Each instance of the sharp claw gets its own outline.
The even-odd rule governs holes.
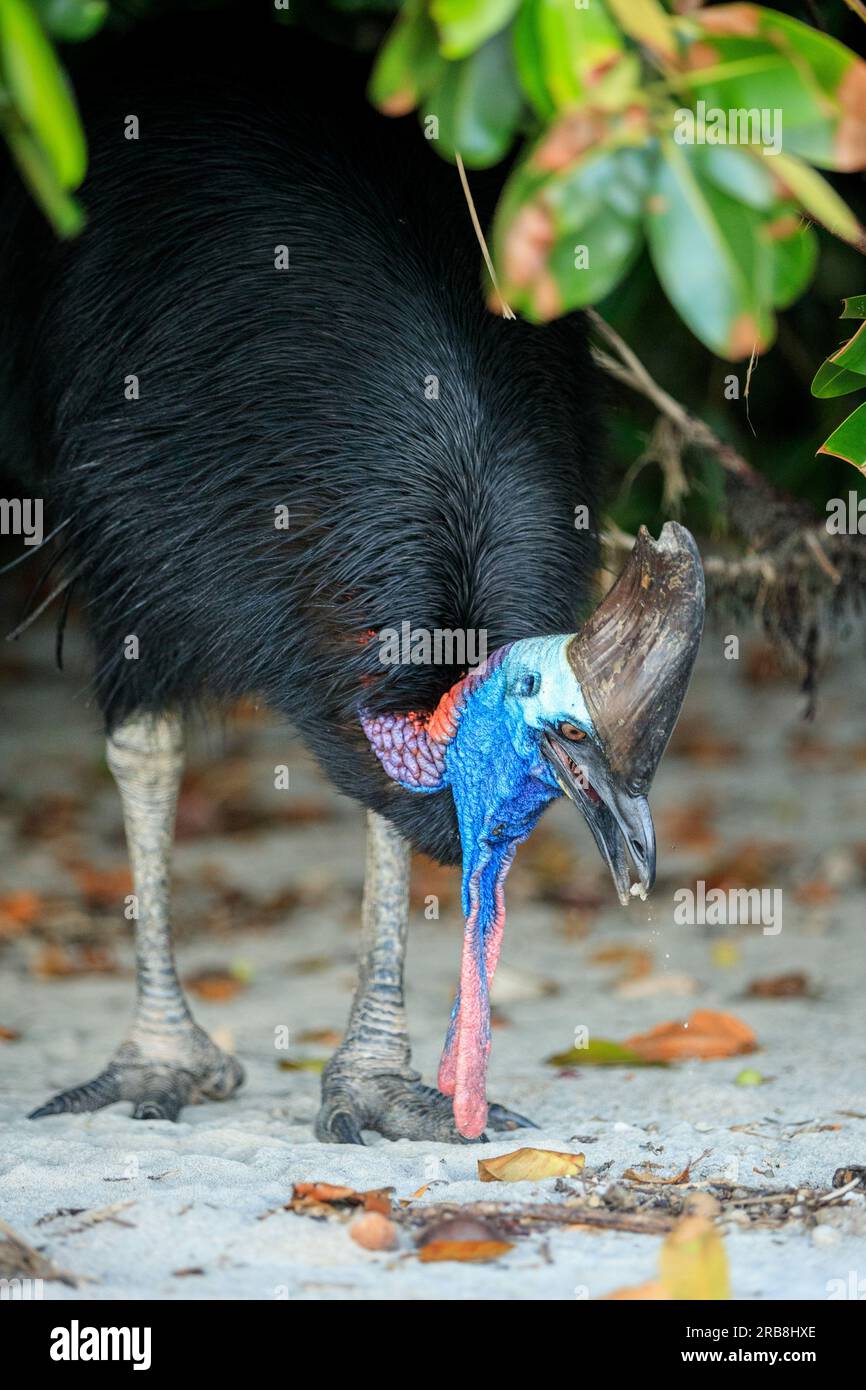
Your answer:
[[[50,1101],[35,1109],[28,1114],[28,1119],[35,1120],[48,1116],[62,1113],[68,1108],[64,1105],[62,1096],[57,1096]]]
[[[364,1146],[364,1142],[360,1131],[353,1118],[348,1112],[341,1111],[333,1114],[329,1127],[330,1133],[334,1141],[338,1143],[352,1144]]]
[[[131,1118],[143,1120],[167,1120],[173,1122],[177,1121],[181,1108],[181,1104],[169,1101],[144,1100],[136,1104]]]
[[[498,1122],[498,1126],[508,1130],[512,1130],[524,1128],[535,1129],[539,1128],[536,1124],[527,1118],[500,1105],[494,1104],[489,1107],[488,1122]]]
[[[45,1104],[30,1113],[29,1118],[37,1119],[56,1114],[89,1112],[105,1107],[120,1099],[118,1082],[110,1072],[104,1072],[92,1081],[82,1086],[58,1094]]]

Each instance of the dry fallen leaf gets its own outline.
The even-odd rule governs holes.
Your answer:
[[[669,1297],[678,1300],[726,1300],[731,1298],[727,1256],[722,1238],[712,1221],[701,1215],[690,1215],[680,1220],[663,1242],[660,1258],[660,1277]]]
[[[625,1179],[637,1182],[661,1185],[677,1185],[687,1183],[690,1179],[692,1167],[708,1155],[711,1150],[705,1150],[698,1158],[689,1160],[684,1169],[674,1176],[668,1177],[657,1176],[650,1172],[645,1171],[641,1173],[632,1168],[628,1169],[623,1175]]]
[[[470,1217],[447,1217],[436,1221],[426,1229],[421,1239],[418,1259],[423,1262],[453,1261],[460,1262],[486,1262],[498,1259],[513,1247],[513,1243],[503,1239],[499,1231],[489,1223]]]
[[[43,979],[58,979],[89,974],[108,974],[117,972],[117,964],[111,952],[104,947],[83,945],[66,947],[50,942],[42,947],[32,964],[33,973]]]
[[[643,1034],[634,1035],[626,1040],[625,1045],[648,1061],[668,1061],[682,1059],[711,1059],[728,1057],[753,1051],[757,1044],[755,1034],[748,1026],[731,1014],[713,1010],[694,1010],[687,1021],[674,1021],[663,1023]]]
[[[501,1241],[454,1241],[438,1240],[426,1244],[419,1250],[418,1257],[421,1262],[453,1261],[458,1262],[488,1262],[499,1258],[513,1248],[512,1243]]]
[[[193,975],[185,977],[184,983],[188,991],[205,1000],[223,1002],[233,998],[247,986],[241,973],[218,968],[200,970]]]
[[[332,1028],[311,1028],[303,1030],[296,1035],[296,1042],[301,1043],[319,1043],[323,1045],[337,1047],[343,1039],[343,1034]]]
[[[127,865],[119,866],[106,870],[100,870],[87,863],[78,863],[68,865],[88,906],[95,908],[115,907],[123,902],[124,898],[133,892],[133,885],[131,871]]]
[[[770,997],[805,997],[811,993],[809,978],[804,972],[791,972],[778,976],[758,978],[750,982],[747,992],[750,996],[769,998]]]
[[[277,1065],[280,1070],[290,1072],[301,1071],[322,1072],[326,1064],[327,1058],[302,1058],[300,1059],[279,1059]]]
[[[696,1205],[690,1212],[679,1219],[662,1243],[659,1259],[659,1278],[641,1285],[623,1288],[605,1295],[606,1300],[652,1299],[697,1301],[726,1300],[731,1298],[727,1257],[723,1241],[712,1220],[712,1208]]]
[[[554,1054],[545,1059],[547,1064],[559,1067],[570,1067],[580,1065],[603,1066],[642,1066],[654,1064],[634,1050],[610,1040],[594,1038],[589,1040],[586,1047],[573,1047],[561,1053]]]
[[[710,821],[711,808],[702,802],[693,802],[681,807],[671,807],[660,816],[659,835],[663,842],[677,849],[703,853],[707,853],[715,849],[719,838]]]
[[[336,1210],[362,1206],[366,1212],[374,1212],[387,1216],[391,1213],[391,1188],[375,1189],[360,1191],[348,1187],[319,1182],[302,1182],[293,1184],[293,1194],[286,1208],[299,1213],[329,1215]]]
[[[478,1160],[478,1176],[482,1182],[503,1182],[536,1181],[553,1177],[575,1177],[584,1167],[585,1157],[584,1153],[573,1154],[526,1147],[495,1158]]]
[[[20,935],[36,922],[42,909],[42,899],[35,893],[26,890],[0,896],[0,938]]]
[[[0,1041],[9,1042],[18,1040],[21,1036],[19,1032],[4,1026],[0,1025]]]

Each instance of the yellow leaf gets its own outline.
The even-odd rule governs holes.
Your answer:
[[[702,1216],[688,1216],[681,1220],[664,1240],[660,1257],[660,1279],[669,1297],[676,1300],[726,1300],[731,1298],[727,1256],[722,1238],[711,1221]]]
[[[573,1154],[532,1148],[522,1148],[514,1152],[490,1159],[478,1160],[478,1174],[481,1182],[503,1182],[536,1181],[553,1177],[569,1177],[578,1175],[586,1163],[584,1153]]]

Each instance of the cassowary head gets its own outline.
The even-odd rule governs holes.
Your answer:
[[[455,801],[463,851],[463,901],[466,924],[461,979],[439,1075],[440,1089],[454,1096],[455,1120],[467,1137],[479,1136],[486,1121],[485,1072],[490,1043],[488,990],[498,956],[504,919],[504,880],[518,844],[527,838],[548,802],[564,793],[579,807],[610,870],[622,904],[635,892],[646,897],[655,877],[655,837],[646,795],[683,703],[700,641],[704,610],[703,576],[699,554],[689,531],[667,522],[657,542],[642,528],[622,575],[578,633],[521,640],[500,649],[444,696],[431,716],[412,713],[364,718],[365,733],[388,774],[406,788],[427,793],[450,787]]]

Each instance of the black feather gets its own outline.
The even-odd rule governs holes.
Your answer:
[[[325,60],[278,31],[280,81],[233,82],[156,79],[144,61],[90,103],[91,172],[82,193],[90,224],[74,245],[53,245],[20,217],[8,266],[18,278],[10,332],[17,335],[16,413],[25,392],[29,447],[46,475],[46,497],[70,523],[72,562],[93,642],[97,690],[109,727],[135,710],[227,702],[254,692],[293,722],[338,788],[390,817],[417,847],[449,862],[460,855],[450,792],[418,797],[388,782],[359,728],[357,709],[430,709],[462,671],[438,666],[383,666],[367,633],[385,628],[484,629],[490,652],[507,640],[574,628],[596,560],[595,531],[575,529],[575,507],[596,505],[600,456],[598,386],[579,319],[538,327],[496,318],[484,306],[480,256],[456,173],[429,149],[414,122],[389,122],[368,112],[362,89],[350,79],[335,114],[332,88],[300,80]],[[139,116],[140,140],[123,138],[126,114]],[[290,531],[274,529],[274,508],[290,507]],[[124,399],[124,378],[139,377],[140,400]],[[497,180],[478,179],[479,201],[488,205]],[[139,660],[124,658],[124,638],[138,636]],[[289,247],[289,270],[273,267],[279,245]],[[425,381],[438,377],[439,400],[425,399]]]

